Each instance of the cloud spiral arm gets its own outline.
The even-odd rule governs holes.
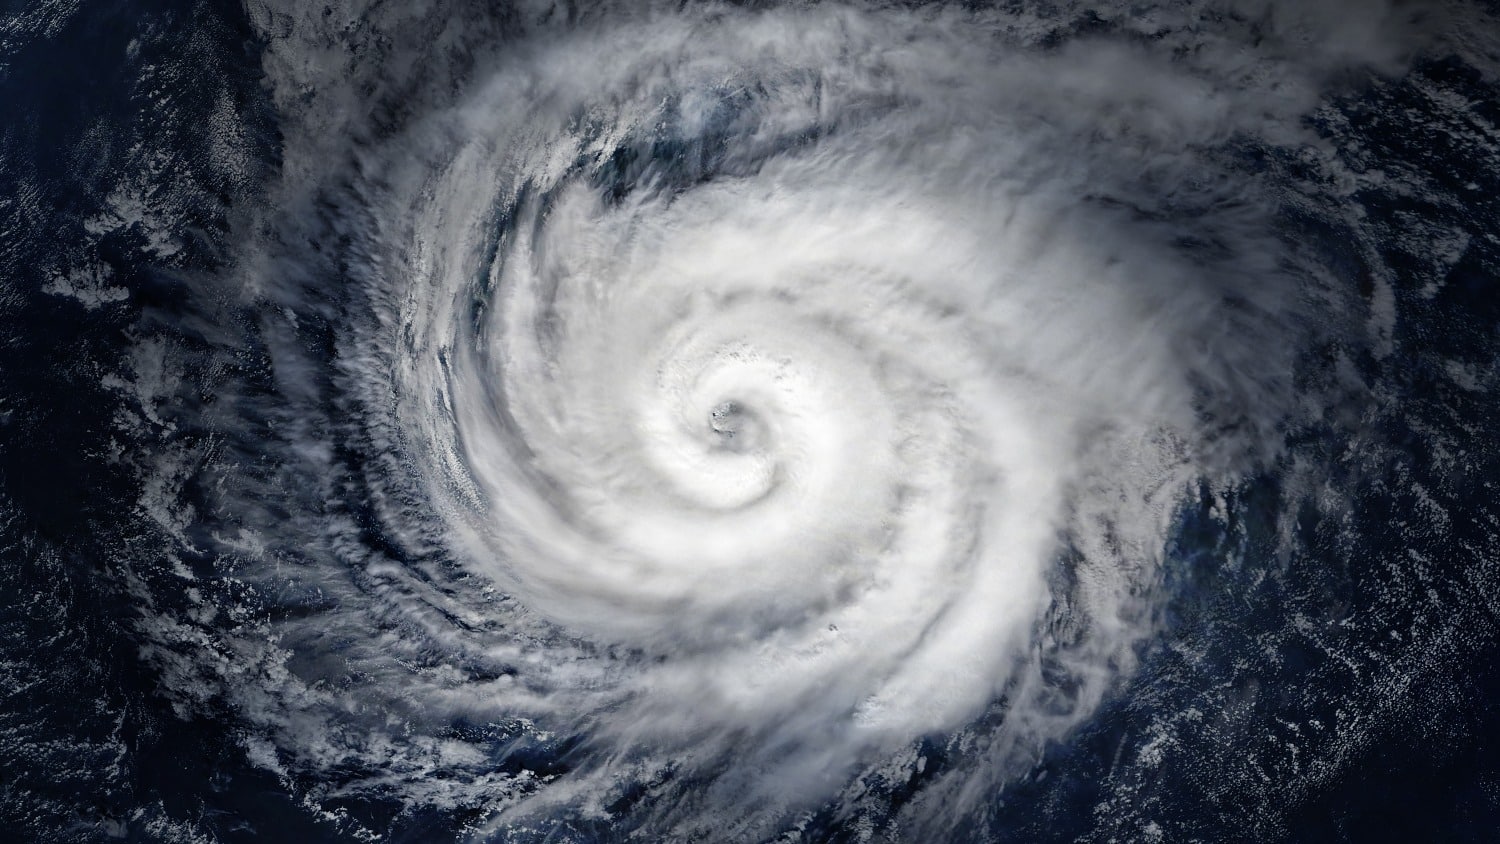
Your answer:
[[[1291,414],[1296,356],[1344,325],[1309,328],[1308,309],[1338,296],[1278,241],[1272,204],[1235,158],[1238,145],[1290,143],[1327,67],[1234,57],[1234,31],[1171,32],[1198,45],[1188,61],[1104,39],[1057,46],[999,13],[831,5],[783,10],[603,11],[564,27],[541,23],[493,54],[462,58],[441,96],[395,74],[320,91],[315,108],[293,109],[297,81],[333,70],[267,61],[284,108],[303,117],[288,130],[276,213],[255,223],[235,278],[274,366],[273,379],[216,410],[227,429],[274,428],[282,452],[222,488],[240,522],[214,538],[264,613],[222,633],[232,656],[188,667],[246,717],[251,755],[307,789],[318,805],[395,786],[411,804],[465,808],[480,835],[539,836],[559,810],[689,839],[711,822],[759,839],[893,765],[914,770],[916,742],[969,729],[982,737],[984,764],[948,773],[944,817],[957,817],[1085,720],[1132,667],[1153,627],[1159,564],[1183,497],[1270,457]],[[360,114],[359,83],[379,91],[425,91],[406,114]],[[1355,33],[1338,42],[1360,59],[1382,59],[1388,46]]]

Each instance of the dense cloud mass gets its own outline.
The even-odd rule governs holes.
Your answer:
[[[98,489],[88,582],[114,605],[106,630],[161,712],[115,738],[128,770],[174,722],[212,727],[221,768],[286,802],[215,809],[158,784],[133,815],[116,796],[70,829],[194,840],[233,840],[263,811],[298,814],[328,840],[1215,840],[1296,837],[1301,808],[1331,798],[1388,731],[1447,742],[1477,715],[1452,667],[1494,653],[1495,527],[1495,306],[1476,305],[1495,271],[1495,18],[1467,4],[1246,2],[1123,4],[708,3],[266,4],[225,12],[254,54],[203,73],[221,81],[202,152],[152,158],[142,190],[114,189],[80,243],[123,237],[171,282],[115,286],[79,256],[40,293],[119,320],[123,348],[91,353],[113,410],[93,452],[124,480]],[[1442,167],[1397,144],[1420,126],[1425,138],[1467,138]],[[1494,774],[1463,812],[1500,811]],[[202,128],[188,104],[151,138]]]

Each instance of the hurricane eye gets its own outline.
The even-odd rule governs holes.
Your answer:
[[[727,401],[718,405],[711,411],[709,423],[712,430],[726,439],[733,439],[741,427],[744,421],[743,412],[739,404],[733,401]]]

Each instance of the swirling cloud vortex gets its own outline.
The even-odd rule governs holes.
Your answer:
[[[332,239],[348,300],[333,311],[340,435],[381,456],[365,469],[376,525],[398,553],[356,555],[327,524],[293,513],[364,569],[355,579],[325,578],[348,628],[386,631],[345,657],[379,680],[360,694],[481,722],[507,720],[532,742],[584,735],[567,775],[476,774],[494,763],[429,745],[424,763],[383,742],[383,766],[412,783],[426,770],[456,767],[512,821],[529,805],[605,803],[627,783],[691,778],[746,824],[824,799],[915,741],[984,722],[991,770],[1005,771],[1082,722],[1125,672],[1151,624],[1150,597],[1174,510],[1185,491],[1254,452],[1280,410],[1286,278],[1253,190],[1215,161],[1214,150],[1296,98],[1226,90],[1211,57],[1177,67],[1115,45],[1021,50],[999,16],[834,6],[760,13],[714,8],[665,16],[615,16],[519,40],[474,66],[458,92],[387,131],[369,130],[339,179],[284,188],[318,200],[272,228],[305,230],[316,217]],[[320,278],[284,236],[246,271],[296,312]],[[283,766],[346,764],[351,749],[302,751],[278,737]],[[288,141],[288,174],[305,164],[297,149],[322,149],[311,130]]]

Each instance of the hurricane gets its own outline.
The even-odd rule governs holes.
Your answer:
[[[1493,4],[1380,2],[977,3],[457,2],[252,3],[39,5],[0,28],[0,94],[23,115],[0,145],[5,241],[0,490],[6,579],[1,815],[35,840],[306,841],[1147,841],[1476,839],[1500,814],[1500,770],[1480,749],[1496,729],[1496,411],[1500,26]],[[75,66],[43,84],[51,50],[73,53]],[[68,89],[96,110],[47,105]]]

